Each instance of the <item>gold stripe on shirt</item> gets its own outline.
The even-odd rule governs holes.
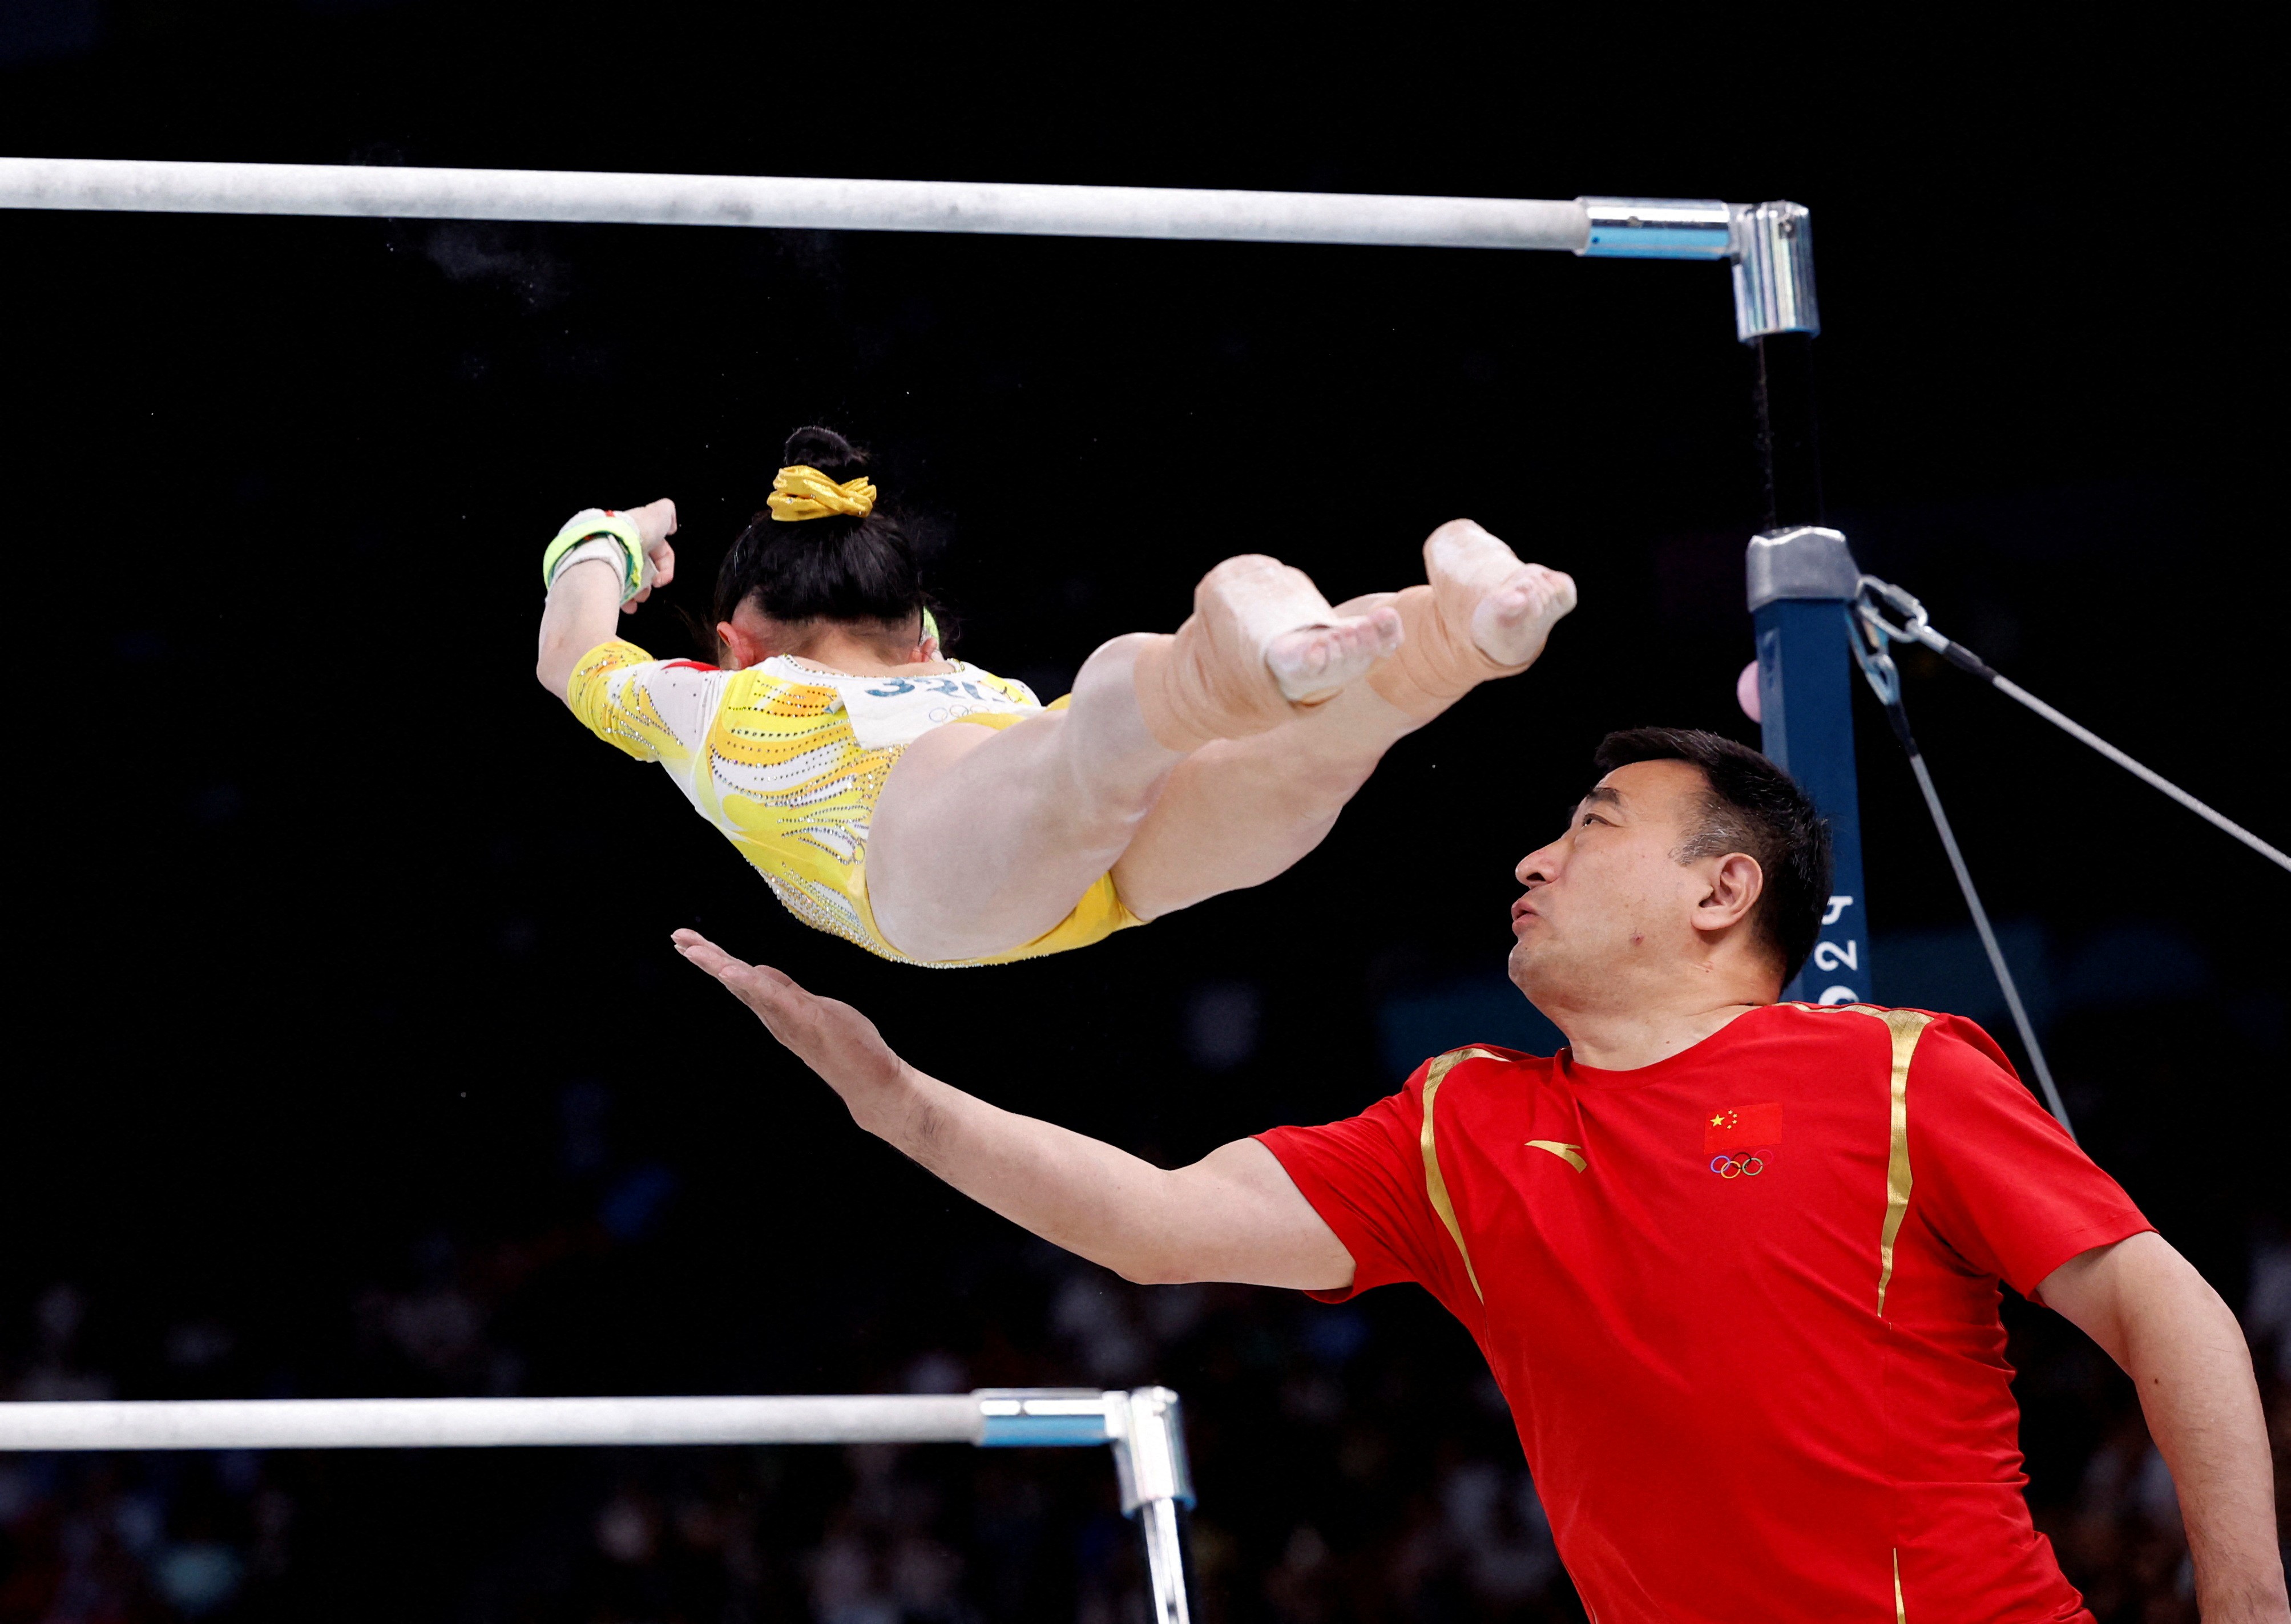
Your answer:
[[[1907,1082],[1915,1049],[1924,1029],[1933,1017],[1919,1011],[1888,1009],[1861,1005],[1829,1006],[1879,1019],[1888,1029],[1891,1039],[1891,1068],[1889,1084],[1889,1144],[1886,1182],[1887,1202],[1880,1236],[1877,1311],[1882,1317],[1893,1269],[1897,1236],[1906,1215],[1913,1182],[1908,1144]]]
[[[1906,1624],[1906,1615],[1900,1574],[1898,1553],[1897,1548],[1893,1551],[1893,1593],[1896,1612],[1896,1624]]]
[[[1923,1031],[1935,1017],[1915,1010],[1887,1009],[1866,1005],[1817,1006],[1800,1003],[1794,1007],[1820,1013],[1830,1009],[1869,1016],[1885,1024],[1891,1037],[1891,1069],[1889,1087],[1889,1150],[1887,1166],[1887,1203],[1880,1236],[1877,1311],[1882,1317],[1893,1269],[1897,1236],[1907,1212],[1912,1184],[1907,1128],[1907,1081],[1915,1049]]]
[[[1422,1096],[1423,1115],[1420,1135],[1420,1147],[1425,1173],[1427,1198],[1458,1250],[1475,1293],[1484,1302],[1484,1294],[1476,1277],[1439,1163],[1435,1136],[1435,1102],[1441,1085],[1450,1070],[1464,1060],[1475,1058],[1503,1059],[1501,1056],[1483,1049],[1467,1048],[1445,1053],[1428,1063]]]
[[[1907,1212],[1912,1183],[1907,1130],[1907,1081],[1913,1055],[1920,1035],[1933,1017],[1917,1011],[1887,1010],[1879,1015],[1891,1032],[1892,1064],[1889,1089],[1889,1151],[1887,1169],[1887,1202],[1879,1249],[1880,1266],[1876,1309],[1882,1317],[1893,1268],[1897,1236]]]

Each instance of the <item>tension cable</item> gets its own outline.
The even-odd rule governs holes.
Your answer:
[[[2291,872],[2291,855],[2274,847],[1996,671],[1965,646],[1942,636],[1929,626],[1925,607],[1905,590],[1866,574],[1861,577],[1856,607],[1864,624],[1893,641],[1916,641],[1939,654],[1951,664],[2015,700],[2283,868]],[[1901,617],[1901,625],[1893,624],[1884,617],[1885,608]]]
[[[1853,655],[1881,703],[1919,786],[2017,1030],[2036,1072],[2047,1108],[2074,1140],[2075,1132],[2041,1047],[1908,721],[1901,698],[1899,671],[1887,649],[1888,637],[1901,637],[1866,600],[1872,579],[1865,576],[1861,586],[1865,596],[1849,620]]]

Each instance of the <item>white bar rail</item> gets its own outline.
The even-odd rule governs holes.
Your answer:
[[[0,1404],[0,1451],[113,1451],[324,1448],[494,1447],[534,1445],[712,1444],[902,1442],[980,1443],[985,1422],[977,1398],[960,1395],[874,1397],[669,1397],[373,1399],[14,1403]]]
[[[0,157],[0,208],[542,221],[1558,250],[1582,251],[1589,241],[1590,214],[1581,202],[1484,198],[1030,184],[146,160]]]
[[[0,1451],[758,1444],[785,1443],[950,1443],[992,1446],[1103,1444],[1125,1436],[1130,1394],[1089,1390],[1034,1389],[936,1395],[342,1399],[0,1403]]]

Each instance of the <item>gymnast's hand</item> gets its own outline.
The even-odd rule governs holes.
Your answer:
[[[667,539],[678,527],[675,504],[664,497],[639,508],[621,511],[639,529],[646,555],[641,590],[621,607],[623,614],[634,614],[636,607],[648,598],[655,587],[671,583],[675,575],[674,555]]]
[[[745,964],[691,929],[672,932],[672,942],[684,959],[714,977],[757,1015],[773,1036],[838,1092],[858,1117],[864,1108],[898,1090],[905,1068],[871,1020],[850,1005],[812,994],[783,973],[772,968]]]
[[[635,528],[641,552],[639,589],[624,604],[626,556],[621,542],[591,541],[583,544],[601,553],[569,568],[560,566],[551,583],[539,631],[535,676],[545,689],[571,705],[571,679],[583,655],[615,634],[615,606],[628,615],[650,596],[653,589],[673,580],[676,562],[667,537],[678,528],[674,502],[663,498],[643,506],[615,511]],[[609,561],[610,569],[589,567]]]

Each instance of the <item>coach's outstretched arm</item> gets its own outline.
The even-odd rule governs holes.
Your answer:
[[[756,1013],[776,1039],[822,1077],[843,1099],[856,1122],[967,1195],[1053,1243],[1142,1283],[1217,1281],[1310,1290],[1340,1290],[1354,1278],[1354,1259],[1266,1148],[1252,1139],[1226,1144],[1191,1167],[1169,1170],[1053,1124],[1001,1110],[916,1070],[890,1050],[870,1019],[848,1005],[811,994],[776,969],[745,965],[691,930],[679,930],[672,938],[684,958],[721,982]]]
[[[2267,1427],[2247,1346],[2235,1314],[2191,1265],[2151,1230],[2081,1254],[2055,1270],[2037,1287],[2038,1298],[2077,1324],[2103,1347],[2134,1381],[2152,1437],[2174,1479],[2193,1558],[2199,1616],[2209,1624],[2278,1624],[2291,1617],[2277,1531]]]

